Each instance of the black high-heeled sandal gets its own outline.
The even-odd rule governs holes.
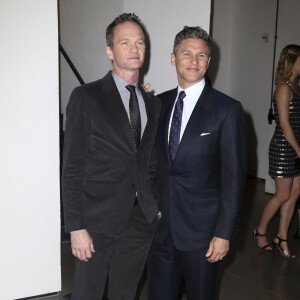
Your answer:
[[[271,252],[273,251],[272,246],[268,243],[262,247],[259,246],[258,243],[257,237],[266,237],[266,234],[263,234],[259,233],[257,227],[252,230],[253,238],[253,240],[257,243],[257,247],[262,250],[267,252]]]
[[[282,239],[277,235],[277,236],[273,239],[273,255],[276,247],[277,248],[282,256],[287,259],[295,259],[296,257],[295,255],[290,252],[287,251],[289,250],[285,250],[281,248],[281,243],[284,242],[288,242],[288,240]],[[274,240],[274,239],[278,239],[278,240],[277,244]]]

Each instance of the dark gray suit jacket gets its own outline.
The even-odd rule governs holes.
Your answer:
[[[141,90],[145,103],[146,111],[148,120],[137,152],[134,151],[129,119],[110,71],[103,79],[75,88],[71,96],[67,109],[67,116],[64,143],[63,168],[62,175],[62,186],[65,221],[65,227],[67,232],[85,228],[89,231],[104,233],[115,233],[120,231],[125,225],[130,215],[135,199],[135,193],[138,192],[139,205],[149,223],[154,219],[158,212],[157,201],[155,194],[155,180],[157,163],[154,146],[160,108],[160,102],[156,97]]]
[[[170,229],[174,244],[179,250],[187,251],[199,249],[208,245],[213,236],[231,240],[234,235],[242,200],[247,169],[247,147],[246,124],[243,109],[239,102],[213,89],[207,83],[193,111],[181,140],[173,166],[171,166],[168,151],[168,126],[172,109],[177,93],[177,88],[158,95],[162,102],[161,116],[157,136],[158,176],[158,182],[160,198],[159,206],[162,216],[155,238],[156,242],[163,243]]]

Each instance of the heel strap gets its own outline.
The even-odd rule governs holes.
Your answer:
[[[278,235],[274,238],[278,239],[278,246],[280,246],[282,242],[289,242],[287,241],[289,240],[285,239],[280,238]]]
[[[255,231],[255,236],[264,237],[268,234],[265,233],[265,234],[258,233],[260,232],[258,230],[256,226]]]

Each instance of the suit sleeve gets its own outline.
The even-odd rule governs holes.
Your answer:
[[[84,202],[83,195],[83,186],[86,162],[89,144],[90,126],[89,102],[82,87],[78,87],[72,92],[67,108],[67,117],[66,121],[64,142],[63,155],[62,184],[62,191],[64,208],[65,224],[65,228],[67,232],[81,229],[85,229],[85,224],[83,207]]]
[[[158,163],[157,154],[156,137],[155,140],[155,144],[152,152],[150,165],[150,169],[149,169],[151,176],[151,186],[152,192],[154,195],[157,201],[158,201],[158,188],[157,183]],[[159,98],[155,97],[155,98],[151,100],[154,101],[155,105],[155,114],[156,118],[155,119],[156,125],[155,129],[157,132],[157,128],[161,110],[161,102]]]
[[[220,166],[221,178],[221,192],[220,194],[221,200],[219,208],[219,213],[215,232],[215,236],[229,240],[233,238],[236,232],[240,209],[241,205],[246,181],[247,169],[247,132],[244,112],[240,103],[236,102],[230,109],[227,114],[222,127],[220,141],[220,155],[221,162]]]

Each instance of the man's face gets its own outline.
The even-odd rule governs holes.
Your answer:
[[[200,39],[190,38],[192,39],[186,39],[181,42],[177,51],[176,54],[172,53],[171,56],[171,64],[176,67],[178,82],[181,87],[185,89],[197,83],[202,80],[208,68],[210,60],[209,51],[206,42]]]
[[[130,72],[137,72],[142,65],[144,61],[145,51],[145,40],[143,32],[139,25],[133,22],[127,22],[122,24],[118,24],[115,28],[114,32],[113,43],[111,47],[107,47],[106,51],[109,59],[113,61],[113,69],[115,73],[119,75]]]

